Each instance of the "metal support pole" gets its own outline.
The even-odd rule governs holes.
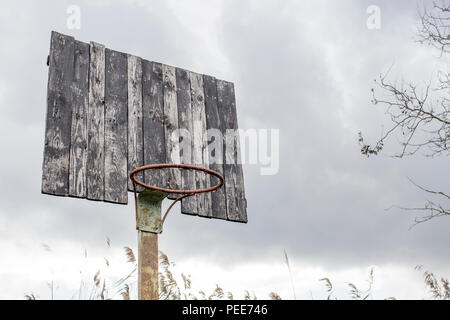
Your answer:
[[[136,218],[138,234],[138,300],[158,300],[159,296],[158,279],[158,234],[161,233],[161,207],[163,199],[168,195],[164,193],[145,189],[139,193],[137,200],[136,214]]]
[[[138,231],[139,244],[138,253],[138,300],[158,300],[159,296],[158,277],[158,235],[153,233]]]

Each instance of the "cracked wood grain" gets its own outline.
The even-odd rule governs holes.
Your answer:
[[[127,142],[128,120],[127,101],[128,96],[127,55],[123,53],[107,49],[105,51],[105,196],[104,200],[109,202],[126,204],[128,199],[127,190],[128,173],[127,170],[127,159],[128,147]]]
[[[52,31],[51,40],[51,45],[49,63],[49,74],[47,98],[47,111],[42,184],[42,192],[48,194],[64,196],[68,195],[69,191],[69,163],[71,132],[72,106],[72,85],[74,70],[74,41],[73,37],[66,36]]]
[[[85,198],[87,189],[86,182],[87,141],[87,120],[88,100],[89,54],[90,46],[86,43],[75,41],[74,71],[74,75],[72,87],[72,102],[73,104],[71,130],[70,160],[69,179],[69,195],[76,197]]]

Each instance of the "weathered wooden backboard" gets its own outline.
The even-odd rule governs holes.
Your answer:
[[[52,32],[49,60],[49,70],[46,126],[42,186],[42,193],[53,195],[76,197],[122,204],[127,204],[127,192],[133,189],[128,175],[130,171],[145,164],[168,163],[184,163],[198,165],[217,171],[225,177],[224,187],[210,193],[197,195],[183,199],[181,209],[183,213],[247,223],[246,203],[239,142],[234,86],[229,82],[112,50],[98,43],[83,43],[70,36]],[[180,189],[192,189],[208,187],[214,183],[211,177],[193,172],[173,170],[168,172],[148,171],[140,179],[148,184]]]

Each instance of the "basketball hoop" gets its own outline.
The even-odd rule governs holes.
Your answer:
[[[138,299],[143,300],[158,300],[158,234],[162,232],[162,225],[175,203],[183,199],[187,200],[181,207],[181,213],[236,222],[247,222],[247,216],[242,165],[234,162],[226,166],[222,163],[215,163],[210,150],[207,139],[202,139],[193,145],[190,159],[197,159],[196,164],[207,168],[178,163],[181,156],[180,141],[173,140],[173,134],[179,129],[195,126],[195,130],[186,130],[191,141],[198,141],[194,132],[217,131],[219,140],[227,136],[228,130],[238,130],[235,90],[232,82],[116,51],[96,42],[87,43],[75,40],[72,36],[52,32],[48,63],[47,110],[41,193],[51,195],[73,197],[119,204],[128,204],[128,191],[134,191],[136,209],[136,227],[138,235]],[[221,143],[217,151],[237,159],[240,152],[239,143],[230,147],[225,143]],[[175,198],[163,216],[161,211],[163,199]],[[170,170],[169,177],[148,170]],[[152,163],[152,159],[168,163],[142,166],[145,162]],[[197,190],[167,189],[172,188],[198,188]],[[209,181],[208,175],[216,177],[217,181]],[[147,181],[141,175],[145,170],[146,175]],[[76,131],[70,128],[85,128]]]
[[[224,179],[222,175],[213,170],[197,166],[185,164],[155,164],[142,166],[135,169],[130,172],[130,178],[133,184],[133,190],[135,199],[136,211],[138,217],[138,193],[136,187],[138,185],[155,193],[160,195],[160,202],[169,194],[181,194],[169,207],[165,213],[161,221],[158,229],[158,233],[162,233],[162,227],[168,214],[174,205],[179,201],[192,195],[210,192],[219,189],[224,184]],[[184,170],[192,170],[206,173],[216,177],[219,179],[219,183],[211,187],[199,189],[193,189],[189,190],[181,189],[171,189],[148,185],[136,178],[136,174],[147,170],[164,169],[167,168],[174,168]]]

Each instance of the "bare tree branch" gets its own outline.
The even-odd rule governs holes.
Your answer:
[[[445,207],[441,204],[431,200],[426,200],[426,201],[423,207],[403,207],[394,205],[387,209],[396,208],[406,211],[419,212],[424,215],[415,218],[415,222],[410,229],[415,226],[421,223],[426,222],[434,218],[446,216],[450,216],[450,202],[449,207]],[[442,201],[450,201],[450,195],[445,193],[441,191],[434,191],[423,187],[417,184],[412,180],[408,178],[411,183],[418,188],[427,193],[431,195],[443,197]]]
[[[418,42],[428,44],[438,49],[443,54],[450,52],[450,29],[449,25],[450,17],[450,2],[447,0],[442,0],[440,1],[433,1],[431,8],[425,8],[421,11],[419,10],[420,23],[418,29]]]
[[[386,97],[382,98],[376,97],[374,88],[372,91],[372,103],[376,105],[380,104],[386,106],[386,114],[393,124],[374,145],[365,143],[361,131],[358,136],[362,154],[367,156],[376,155],[383,149],[386,140],[393,136],[399,138],[401,149],[393,156],[401,158],[407,155],[412,155],[425,147],[428,151],[425,156],[450,155],[450,72],[440,70],[437,75],[432,88],[431,82],[420,86],[410,83],[392,83],[387,80],[388,72],[374,82]],[[418,33],[420,43],[427,43],[439,49],[441,53],[441,58],[450,52],[450,0],[441,0],[432,2],[432,6],[419,12],[420,22]]]
[[[372,89],[373,97],[373,105],[382,104],[387,106],[386,113],[393,124],[384,134],[373,147],[365,143],[361,131],[359,134],[359,142],[361,146],[361,153],[367,156],[376,155],[383,149],[386,140],[391,136],[395,134],[400,137],[401,150],[393,156],[401,158],[406,155],[410,155],[414,154],[423,147],[428,147],[428,152],[426,156],[449,155],[450,149],[450,105],[448,96],[448,92],[442,92],[434,101],[430,99],[430,94],[431,88],[429,82],[421,91],[417,85],[411,84],[398,86],[390,83],[386,80],[387,74],[381,76],[376,83],[387,94],[387,98],[376,98],[374,89]],[[447,74],[447,79],[440,78],[439,87],[433,91],[444,90],[440,88],[446,88],[450,87],[450,78]]]

